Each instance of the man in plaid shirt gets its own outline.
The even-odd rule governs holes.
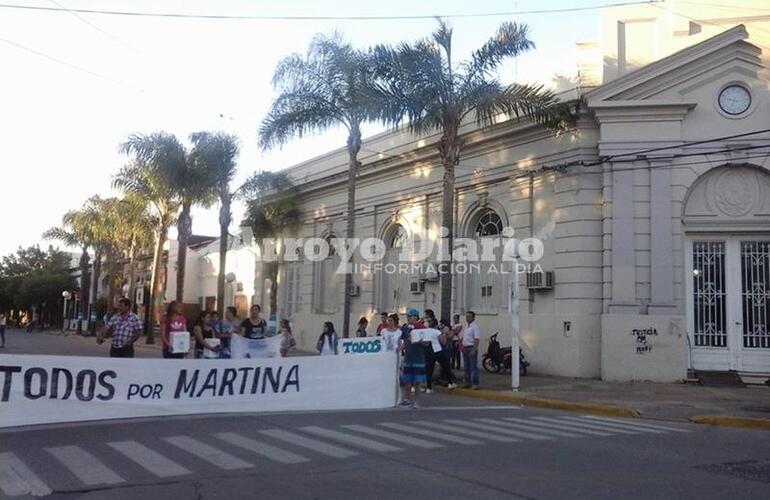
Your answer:
[[[97,338],[97,343],[101,345],[104,341],[104,337],[112,337],[110,353],[110,357],[134,358],[134,349],[133,344],[142,335],[142,325],[140,320],[135,314],[131,312],[131,301],[126,298],[120,299],[118,308],[119,312],[110,319],[104,332],[100,332]]]

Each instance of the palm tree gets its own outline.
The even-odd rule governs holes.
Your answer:
[[[470,59],[457,64],[452,57],[452,29],[440,19],[439,26],[430,38],[402,44],[397,47],[379,46],[372,51],[378,75],[382,78],[381,90],[389,96],[391,104],[385,107],[389,121],[397,123],[405,119],[411,133],[422,134],[437,130],[443,134],[436,145],[443,169],[442,226],[448,230],[447,239],[450,251],[444,258],[440,268],[441,318],[451,318],[452,264],[455,168],[460,162],[464,141],[460,134],[460,125],[472,117],[479,126],[490,126],[502,115],[536,122],[551,127],[561,127],[569,117],[553,93],[538,85],[502,84],[495,73],[503,61],[533,48],[534,44],[529,40],[527,26],[509,22],[503,23],[494,36],[472,54]]]
[[[127,195],[121,201],[121,208],[120,229],[117,233],[118,243],[121,252],[128,261],[128,297],[133,300],[135,296],[136,280],[135,275],[137,258],[142,254],[150,252],[153,244],[153,232],[158,223],[150,213],[146,201],[135,195]]]
[[[113,178],[113,187],[120,189],[126,194],[136,196],[150,204],[154,212],[153,216],[156,223],[154,234],[154,253],[151,271],[151,284],[149,302],[150,308],[155,307],[155,302],[162,293],[162,289],[159,277],[159,271],[162,264],[163,246],[167,238],[169,228],[175,222],[179,207],[177,199],[173,177],[175,168],[165,168],[170,164],[163,161],[163,148],[159,147],[157,153],[157,157],[147,157],[134,147],[138,140],[129,140],[122,147],[125,152],[137,156],[134,160],[122,168]],[[148,345],[154,343],[154,333],[148,321],[145,325]],[[157,137],[158,145],[162,144],[161,137]],[[138,135],[130,139],[139,139]]]
[[[191,163],[209,179],[209,185],[213,187],[220,201],[219,222],[220,226],[219,249],[219,270],[217,280],[217,309],[220,317],[224,317],[226,264],[229,236],[229,228],[232,221],[232,213],[231,208],[233,201],[243,193],[246,188],[246,183],[233,191],[230,185],[237,172],[237,165],[236,160],[239,153],[238,137],[222,133],[200,132],[191,134],[190,138],[194,145],[191,155]]]
[[[375,84],[375,76],[364,52],[354,49],[336,33],[329,37],[316,34],[305,57],[295,54],[285,58],[277,65],[272,82],[279,92],[259,130],[259,142],[263,149],[285,144],[292,137],[301,137],[308,133],[323,131],[342,124],[348,131],[347,147],[348,155],[348,189],[346,239],[354,238],[355,224],[355,193],[356,175],[360,165],[357,157],[361,147],[361,127],[364,122],[380,119],[383,113],[381,94]],[[352,274],[347,272],[345,279],[343,318],[343,335],[348,338],[350,325]]]
[[[298,194],[293,184],[286,174],[279,172],[260,172],[253,175],[246,184],[248,199],[246,222],[252,229],[257,242],[266,238],[272,238],[279,241],[283,236],[295,233],[302,225],[302,214]],[[277,261],[269,261],[263,258],[263,265],[265,265],[265,274],[269,276],[271,282],[269,307],[272,316],[277,314],[278,280],[278,274],[281,262],[280,254]],[[283,248],[280,242],[276,248]],[[264,258],[265,248],[262,248]]]
[[[192,223],[191,210],[194,205],[208,206],[215,200],[215,192],[206,172],[190,160],[192,153],[188,152],[184,145],[172,134],[160,132],[147,135],[136,134],[129,136],[128,140],[121,146],[123,152],[157,170],[162,180],[169,184],[170,191],[181,207],[177,220],[178,240],[178,247],[176,278],[176,301],[182,304],[184,295],[186,259],[187,249],[192,232]]]

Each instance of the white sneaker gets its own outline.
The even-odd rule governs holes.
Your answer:
[[[424,387],[421,387],[420,390],[421,393],[426,393],[427,391],[428,390]]]
[[[457,384],[453,383],[451,383],[447,385],[448,390],[449,389],[453,389],[457,388]]]
[[[429,394],[433,393],[433,390],[431,389],[425,389],[425,391],[423,391],[427,394]]]

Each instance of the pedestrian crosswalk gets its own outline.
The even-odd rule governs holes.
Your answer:
[[[308,463],[323,457],[345,459],[365,453],[392,454],[415,448],[429,450],[451,446],[481,446],[497,443],[556,442],[582,438],[597,439],[691,432],[688,428],[671,424],[586,415],[448,419],[422,415],[420,419],[407,418],[386,422],[348,423],[302,426],[295,428],[271,428],[242,432],[213,432],[203,434],[162,436],[159,440],[141,439],[46,447],[41,450],[17,450],[13,452],[0,448],[0,492],[8,497],[25,496],[45,496],[57,492],[73,491],[85,487],[104,487],[159,478],[179,478],[207,472],[249,470],[267,463],[290,465]],[[41,454],[56,463],[56,467],[47,466]],[[29,454],[38,458],[24,462]]]

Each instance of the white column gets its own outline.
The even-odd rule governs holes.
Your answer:
[[[612,279],[612,301],[609,307],[609,313],[630,314],[639,314],[639,305],[636,299],[636,268],[635,245],[634,216],[634,171],[628,168],[628,164],[619,163],[613,166],[612,181],[612,247],[611,251]]]
[[[671,181],[670,160],[655,160],[650,162],[650,250],[651,272],[651,298],[647,314],[676,314],[676,308],[674,301],[674,269],[672,219]]]

